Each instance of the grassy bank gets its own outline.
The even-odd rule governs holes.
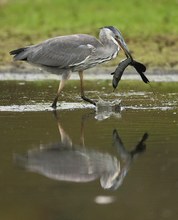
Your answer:
[[[11,63],[11,58],[7,52],[12,49],[26,45],[32,44],[53,36],[74,33],[88,33],[97,36],[99,27],[110,25],[118,27],[123,34],[134,56],[138,59],[153,67],[159,67],[178,68],[178,58],[177,54],[178,50],[178,15],[177,11],[178,3],[176,0],[149,0],[145,1],[139,0],[126,1],[104,0],[69,0],[37,0],[33,2],[28,0],[0,0],[0,65],[9,64]]]

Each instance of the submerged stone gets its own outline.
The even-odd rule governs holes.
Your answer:
[[[119,117],[120,119],[121,115],[120,116],[121,108],[121,100],[107,101],[105,101],[101,99],[97,102],[96,107],[96,114],[95,118],[98,120],[103,120],[108,118],[113,115],[114,116]]]

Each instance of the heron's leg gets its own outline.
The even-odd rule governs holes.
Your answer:
[[[55,98],[53,102],[51,107],[55,109],[56,109],[57,105],[58,98],[65,85],[66,81],[69,79],[71,74],[70,71],[66,70],[68,71],[64,71],[62,75],[61,82],[60,80],[59,86],[56,97]]]
[[[66,79],[61,79],[60,84],[59,82],[59,87],[57,93],[57,94],[53,102],[51,107],[55,109],[56,109],[57,105],[58,98],[61,92],[65,85],[65,82],[68,80]]]
[[[85,96],[84,92],[83,79],[83,71],[79,71],[80,82],[81,90],[81,97],[83,100],[88,102],[96,106],[96,103],[90,99],[86,97]]]

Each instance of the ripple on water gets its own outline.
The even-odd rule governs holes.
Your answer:
[[[38,103],[33,103],[35,104],[20,105],[16,105],[0,106],[0,112],[30,112],[47,111],[53,111],[53,108],[51,107],[51,103],[42,103],[44,104]],[[148,105],[150,106],[138,105],[129,105],[123,106],[121,105],[120,111],[127,110],[127,109],[138,110],[159,110],[163,111],[177,109],[177,107],[172,105],[160,106],[154,106]],[[88,108],[93,109],[96,107],[91,104],[85,103],[68,103],[64,102],[66,103],[61,103],[57,108],[57,110],[71,110],[80,109],[84,109]]]
[[[51,107],[51,103],[46,103],[40,104],[42,103],[35,103],[37,104],[21,105],[14,105],[4,106],[0,106],[0,111],[3,112],[7,112],[5,111],[12,112],[29,112],[46,111],[53,111],[53,108]],[[57,107],[57,110],[70,110],[86,108],[94,108],[94,106],[90,104],[80,103],[61,103],[60,106]]]

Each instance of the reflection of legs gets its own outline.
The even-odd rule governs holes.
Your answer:
[[[72,140],[71,139],[60,124],[58,121],[58,127],[61,138],[61,143],[62,141],[63,146],[65,146],[69,148],[70,147],[72,147]]]
[[[84,137],[85,139],[84,135],[85,127],[85,123],[88,119],[92,117],[93,119],[95,115],[95,111],[94,110],[89,113],[83,115],[81,119],[81,127],[80,140],[80,144],[82,147],[86,147],[85,146]]]
[[[57,114],[57,111],[54,111],[54,115],[57,121],[58,128],[60,136],[61,136],[61,140],[62,146],[70,148],[72,147],[72,141],[68,134],[66,133],[62,126],[60,122],[60,120]]]
[[[80,140],[80,145],[83,147],[85,147],[84,136],[84,128],[85,130],[84,123],[85,125],[84,121],[85,121],[83,117],[82,116],[81,123],[81,127]]]
[[[79,71],[80,82],[81,90],[81,97],[83,100],[88,102],[94,105],[96,105],[96,103],[90,99],[86,97],[85,98],[83,83],[83,71]]]

